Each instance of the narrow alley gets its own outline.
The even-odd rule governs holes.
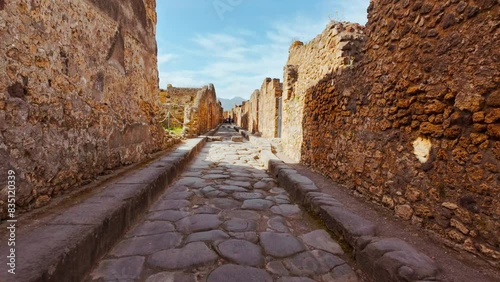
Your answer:
[[[223,125],[212,139],[205,146],[181,175],[149,209],[145,216],[129,231],[95,267],[85,281],[187,281],[230,282],[283,281],[291,282],[322,281],[362,281],[352,266],[345,261],[349,259],[341,247],[320,224],[290,200],[289,194],[277,185],[276,180],[267,173],[259,159],[259,149],[250,142],[241,138],[240,134],[231,126]]]

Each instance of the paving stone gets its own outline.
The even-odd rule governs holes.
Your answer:
[[[166,210],[164,211],[160,211],[149,213],[146,218],[153,221],[156,220],[160,220],[174,222],[186,217],[190,215],[190,213],[188,212],[182,211]]]
[[[177,247],[181,243],[182,239],[181,233],[173,232],[157,235],[147,236],[130,238],[130,239],[123,240],[117,244],[117,246],[112,249],[111,254],[117,257],[129,256],[142,255],[148,255],[153,253],[159,250],[164,250]]]
[[[271,209],[272,212],[279,215],[286,216],[292,216],[300,213],[301,212],[300,208],[296,205],[285,204],[281,204],[283,205],[273,206]]]
[[[273,280],[271,276],[265,271],[261,269],[256,268],[247,266],[242,266],[231,264],[227,264],[219,267],[211,272],[207,278],[207,282],[258,282],[272,282]]]
[[[263,172],[259,172],[257,173],[252,173],[252,177],[255,179],[260,179],[267,178],[270,176],[267,173]]]
[[[277,257],[287,257],[302,251],[306,250],[305,246],[295,237],[288,233],[262,232],[260,235],[260,242],[266,253],[272,256]]]
[[[327,274],[323,275],[322,278],[324,281],[353,282],[358,282],[359,280],[357,275],[356,274],[349,265],[345,264],[336,267]]]
[[[254,189],[265,190],[270,190],[273,186],[269,183],[271,182],[266,182],[260,181],[256,183],[253,186]]]
[[[174,184],[177,185],[182,185],[186,186],[191,187],[196,184],[205,183],[205,180],[201,178],[197,177],[183,177]]]
[[[363,236],[374,236],[376,228],[374,224],[366,219],[343,208],[338,207],[322,206],[320,210],[320,217],[324,220],[325,224],[329,229],[341,234],[346,240],[350,245],[355,245],[357,238]]]
[[[231,210],[229,211],[224,211],[223,214],[225,218],[238,218],[254,220],[258,220],[262,217],[261,216],[258,212],[246,210]]]
[[[246,188],[252,188],[252,186],[250,182],[242,181],[227,180],[223,182],[228,185],[241,187]]]
[[[210,206],[202,206],[200,207],[192,210],[193,214],[218,214],[220,211],[221,210]]]
[[[185,269],[214,263],[218,258],[217,254],[208,248],[204,242],[194,242],[186,245],[182,248],[176,249],[172,249],[158,252],[153,254],[148,261],[149,265],[163,269]]]
[[[131,231],[127,234],[127,237],[143,236],[160,234],[168,232],[172,232],[175,231],[175,227],[172,223],[164,221],[145,221],[136,227]]]
[[[151,211],[168,210],[179,210],[190,206],[190,202],[186,200],[161,200],[152,206]]]
[[[285,189],[281,188],[280,188],[274,187],[276,188],[272,188],[270,191],[271,193],[276,194],[285,194],[287,193]]]
[[[262,193],[254,192],[236,192],[231,196],[237,200],[242,200],[255,199],[259,199],[264,198],[263,194]]]
[[[382,277],[396,277],[400,280],[405,281],[423,280],[436,276],[438,272],[438,268],[432,259],[426,255],[419,252],[406,242],[397,238],[373,238],[364,248],[356,254],[356,260],[364,269],[368,269],[372,271],[371,275],[378,279]],[[363,241],[364,237],[359,240]]]
[[[229,232],[229,235],[234,238],[237,239],[245,240],[253,243],[257,243],[259,240],[258,234],[255,232]]]
[[[267,263],[266,267],[267,271],[273,274],[280,276],[288,276],[289,274],[289,272],[281,261],[272,261],[268,263]]]
[[[243,137],[241,136],[232,136],[231,139],[232,142],[243,142]]]
[[[222,228],[230,232],[239,232],[256,231],[257,225],[257,223],[253,220],[244,219],[238,218],[235,218],[228,220],[222,224]]]
[[[276,216],[268,220],[268,224],[267,222],[268,227],[278,232],[287,233],[291,232],[290,231],[290,229],[288,227],[285,219],[279,216]]]
[[[281,278],[276,281],[279,282],[314,282],[316,281],[306,277],[281,277]],[[337,281],[335,280],[334,280],[335,282]]]
[[[248,190],[246,188],[238,186],[230,185],[219,185],[218,188],[222,191],[229,192],[248,192]]]
[[[238,201],[232,199],[222,198],[214,198],[209,201],[211,205],[215,206],[215,207],[223,210],[239,208],[241,205],[242,204]]]
[[[230,173],[231,177],[250,177],[251,175],[250,173],[242,172],[232,172]]]
[[[204,194],[205,197],[210,198],[224,198],[228,196],[228,193],[222,191],[216,190],[209,192]]]
[[[316,249],[323,250],[333,254],[343,254],[344,252],[339,244],[333,240],[328,232],[321,230],[316,230],[301,236],[300,237],[306,245],[310,246]]]
[[[149,276],[146,280],[146,282],[196,282],[196,278],[195,278],[194,274],[185,273],[179,272],[162,272],[157,274]]]
[[[162,199],[175,200],[188,200],[195,195],[193,194],[195,193],[186,191],[184,192],[174,192],[166,194]]]
[[[220,255],[229,260],[241,265],[258,266],[262,265],[264,262],[264,257],[261,250],[260,246],[249,242],[245,240],[231,239],[220,243],[217,245],[217,249]]]
[[[229,175],[219,174],[207,174],[202,177],[204,179],[210,180],[221,179],[227,179],[231,177]]]
[[[228,234],[220,230],[212,230],[208,231],[195,233],[190,234],[186,239],[186,243],[201,241],[216,241],[229,239],[230,237]]]
[[[288,270],[294,275],[299,276],[303,276],[318,275],[327,273],[335,267],[346,263],[339,258],[329,253],[322,251],[312,251],[310,252],[303,252],[292,257],[284,260],[284,263]]]
[[[91,274],[92,279],[96,280],[101,279],[107,281],[131,281],[139,279],[144,266],[145,258],[143,257],[136,256],[134,257],[129,257],[117,259],[113,259],[105,260],[101,261],[95,270]]]
[[[176,222],[176,227],[178,231],[185,233],[190,233],[194,232],[210,230],[218,228],[222,222],[217,215],[207,214],[198,214],[192,216],[186,217]]]
[[[256,210],[266,210],[270,208],[274,203],[271,201],[263,199],[254,199],[250,200],[245,200],[241,208],[243,209]]]

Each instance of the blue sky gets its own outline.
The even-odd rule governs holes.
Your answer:
[[[191,0],[158,0],[157,5],[158,22],[157,27],[158,61],[160,76],[160,88],[166,88],[167,83],[177,87],[201,87],[210,83],[214,84],[218,97],[227,98],[238,96],[248,99],[254,90],[259,88],[266,77],[278,78],[282,79],[284,66],[288,57],[288,48],[294,40],[308,42],[323,31],[330,19],[355,22],[366,24],[366,11],[370,0]]]

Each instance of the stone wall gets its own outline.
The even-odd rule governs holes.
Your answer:
[[[305,45],[301,42],[296,41],[290,48],[288,62],[284,69],[283,96],[283,119],[282,142],[285,153],[295,160],[299,161],[302,144],[302,127],[304,103],[305,94],[307,89],[318,83],[319,80],[329,73],[336,70],[340,67],[351,64],[351,60],[355,62],[360,60],[360,46],[364,40],[363,27],[357,24],[347,24],[332,22],[327,27],[324,32]]]
[[[500,68],[500,50],[498,46],[500,6],[497,1],[407,1],[372,1],[369,10],[369,20],[366,28],[367,38],[364,57],[360,60],[356,59],[352,67],[340,69],[323,77],[319,83],[308,90],[305,98],[302,161],[355,191],[392,210],[396,215],[441,235],[452,246],[462,248],[497,262],[500,258],[500,183]]]
[[[200,135],[208,132],[222,122],[223,116],[223,109],[221,104],[217,99],[215,89],[213,83],[198,90],[192,103],[186,105],[184,116],[184,126],[183,133],[189,135]]]
[[[149,154],[164,148],[169,144],[156,116],[159,111],[157,95],[158,91],[158,80],[155,32],[156,16],[154,0],[111,1],[70,1],[20,0],[16,1],[0,1],[0,51],[2,55],[0,62],[0,162],[1,216],[5,217],[6,181],[8,168],[16,171],[17,203],[19,209],[26,210],[44,205],[54,196],[91,180],[97,175],[121,165],[143,160]]]
[[[263,138],[273,138],[278,137],[278,121],[279,103],[279,99],[281,99],[282,91],[282,86],[279,79],[266,78],[263,83],[260,90],[260,94],[258,104],[259,109],[258,118],[258,130]]]
[[[163,125],[166,127],[173,128],[184,127],[184,118],[187,105],[192,105],[195,101],[197,93],[202,89],[200,88],[181,88],[173,87],[170,83],[166,90],[160,89],[159,96],[160,101],[163,109]],[[167,115],[170,113],[170,116]]]
[[[260,92],[259,90],[255,90],[252,94],[250,98],[245,105],[246,106],[246,110],[248,117],[248,125],[244,128],[248,130],[249,132],[254,133],[258,133],[259,131],[259,106]]]
[[[250,105],[248,101],[243,101],[241,107],[239,114],[239,120],[237,123],[238,127],[245,129],[248,129],[249,121],[249,113]]]

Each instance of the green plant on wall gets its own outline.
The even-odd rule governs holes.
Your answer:
[[[179,127],[165,128],[164,126],[164,130],[169,132],[171,134],[177,135],[181,135],[183,128],[184,127]]]

